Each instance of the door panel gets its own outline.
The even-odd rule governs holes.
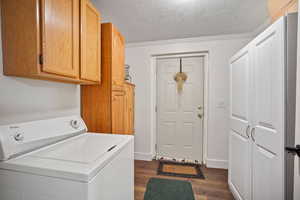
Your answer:
[[[134,134],[134,85],[132,85],[127,83],[124,85],[125,91],[125,114],[124,125],[125,133],[128,134]]]
[[[125,75],[125,69],[124,71],[125,63],[125,40],[115,27],[113,27],[113,41],[112,56],[112,66],[113,64],[112,71],[112,81],[114,85],[121,85],[124,83]]]
[[[42,48],[43,60],[42,71],[59,75],[67,76],[72,77],[78,77],[79,63],[79,0],[42,0],[42,34]]]
[[[123,134],[125,133],[124,128],[124,120],[125,114],[124,116],[125,107],[125,103],[124,105],[125,99],[125,95],[123,91],[113,91],[112,94],[112,133],[117,134]]]
[[[173,79],[174,73],[178,68],[179,59],[171,59],[169,60],[158,60],[157,64],[158,68],[158,106],[159,106],[157,118],[158,122],[158,134],[157,138],[158,146],[158,156],[178,157],[177,152],[176,142],[172,139],[176,137],[177,121],[177,103],[176,84]]]
[[[187,80],[184,84],[182,93],[180,95],[177,90],[177,84],[174,79],[175,74],[180,71],[180,59],[178,58],[159,59],[157,62],[158,70],[158,84],[157,88],[158,94],[158,113],[157,117],[158,131],[157,141],[158,145],[158,156],[161,156],[180,159],[188,159],[202,161],[203,125],[203,120],[198,117],[199,113],[203,114],[204,106],[204,57],[191,57],[182,59],[182,69],[188,76]],[[201,106],[201,110],[197,109]]]
[[[81,79],[86,80],[100,82],[101,66],[101,29],[100,14],[92,4],[89,0],[81,0],[81,27],[82,25],[81,34],[81,75],[80,73]]]
[[[230,142],[229,147],[230,145],[229,154],[230,170],[229,174],[230,178],[230,181],[235,188],[238,192],[240,196],[243,200],[250,200],[251,198],[251,167],[250,169],[251,163],[251,141],[247,138],[246,138],[235,132],[231,131],[229,140]]]
[[[249,104],[250,90],[250,54],[247,46],[246,48],[242,50],[232,59],[231,64],[231,70],[230,74],[231,78],[231,114],[230,118],[231,124],[231,129],[237,133],[244,137],[248,137],[246,134],[247,128],[250,123],[250,115],[249,110],[250,102]]]
[[[253,199],[258,200],[264,199],[269,200],[278,199],[282,199],[282,192],[283,188],[279,188],[279,184],[280,185],[284,186],[284,182],[278,183],[278,180],[282,179],[282,163],[279,164],[280,160],[279,160],[278,156],[272,153],[267,150],[256,145],[254,145],[253,152],[254,163],[253,166]]]
[[[254,173],[253,184],[254,188],[253,193],[254,200],[267,199],[284,199],[284,144],[284,118],[285,114],[284,107],[284,95],[285,97],[284,84],[285,65],[284,56],[284,19],[282,18],[254,40],[253,44],[254,66],[254,112],[254,121],[255,133],[253,130],[253,175]],[[263,185],[265,189],[261,189]]]
[[[250,98],[251,94],[252,72],[250,47],[247,46],[239,52],[231,59],[230,68],[231,107],[230,117],[231,127],[229,138],[229,182],[238,194],[237,195],[244,200],[251,200],[251,141],[249,137],[251,121],[251,105]]]

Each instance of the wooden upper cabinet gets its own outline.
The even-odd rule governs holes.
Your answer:
[[[90,3],[85,0],[1,0],[2,18],[2,36],[3,52],[4,74],[7,75],[66,82],[90,84],[97,84],[100,80],[100,18],[99,14]],[[83,32],[81,34],[81,21],[82,23]],[[84,44],[84,48],[80,48],[80,44]],[[84,10],[84,16],[80,11]]]
[[[282,16],[287,15],[285,14],[291,13],[298,12],[298,0],[268,0],[268,5],[269,13],[272,19],[272,21],[275,21]]]
[[[123,37],[112,23],[106,23],[101,25],[101,71],[101,85],[81,85],[81,113],[89,131],[93,132],[102,133],[125,134],[134,134],[134,85],[124,82],[125,66],[124,55],[125,41]]]
[[[81,79],[92,81],[100,82],[101,74],[101,25],[100,23],[101,19],[100,14],[95,7],[91,4],[89,0],[81,0],[81,58],[81,70],[80,75]]]
[[[113,53],[112,62],[113,67],[112,70],[112,78],[113,84],[118,85],[123,84],[125,75],[124,73],[125,61],[125,42],[123,36],[118,32],[116,28],[113,27],[113,31],[112,34],[114,35],[113,40],[113,44],[112,55]]]
[[[42,25],[41,34],[41,54],[43,60],[42,63],[42,71],[59,75],[76,78],[78,77],[79,63],[79,4],[79,0],[41,0],[41,27]]]
[[[109,61],[109,63],[103,63],[111,66],[111,80],[113,85],[123,85],[124,83],[124,78],[125,74],[124,70],[125,62],[125,39],[117,29],[112,23],[106,23],[102,24],[102,41],[104,42],[103,47],[103,51],[106,51],[102,54],[103,58]]]

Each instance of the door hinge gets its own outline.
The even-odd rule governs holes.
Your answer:
[[[158,110],[157,104],[155,107],[155,112],[159,111]]]
[[[155,144],[155,151],[157,154],[157,144]]]
[[[44,63],[44,59],[42,54],[40,54],[39,57],[39,61],[40,65],[43,65]]]

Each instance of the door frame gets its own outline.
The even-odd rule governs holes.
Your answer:
[[[157,60],[163,58],[177,58],[182,57],[180,58],[189,57],[204,57],[204,111],[203,130],[203,134],[202,139],[203,137],[202,152],[202,161],[198,161],[201,163],[206,164],[207,156],[208,133],[209,107],[209,100],[208,102],[209,96],[209,51],[204,52],[190,52],[176,53],[162,54],[152,55],[151,58],[151,99],[151,130],[151,149],[152,157],[155,158],[157,154],[157,133],[158,135],[157,126],[157,114],[156,110],[158,101],[157,100],[157,68],[158,68],[157,64]]]

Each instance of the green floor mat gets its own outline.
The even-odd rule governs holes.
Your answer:
[[[195,200],[194,197],[193,190],[190,182],[186,181],[175,180],[165,179],[151,178],[148,183],[147,185],[147,189],[145,193],[144,200]]]

